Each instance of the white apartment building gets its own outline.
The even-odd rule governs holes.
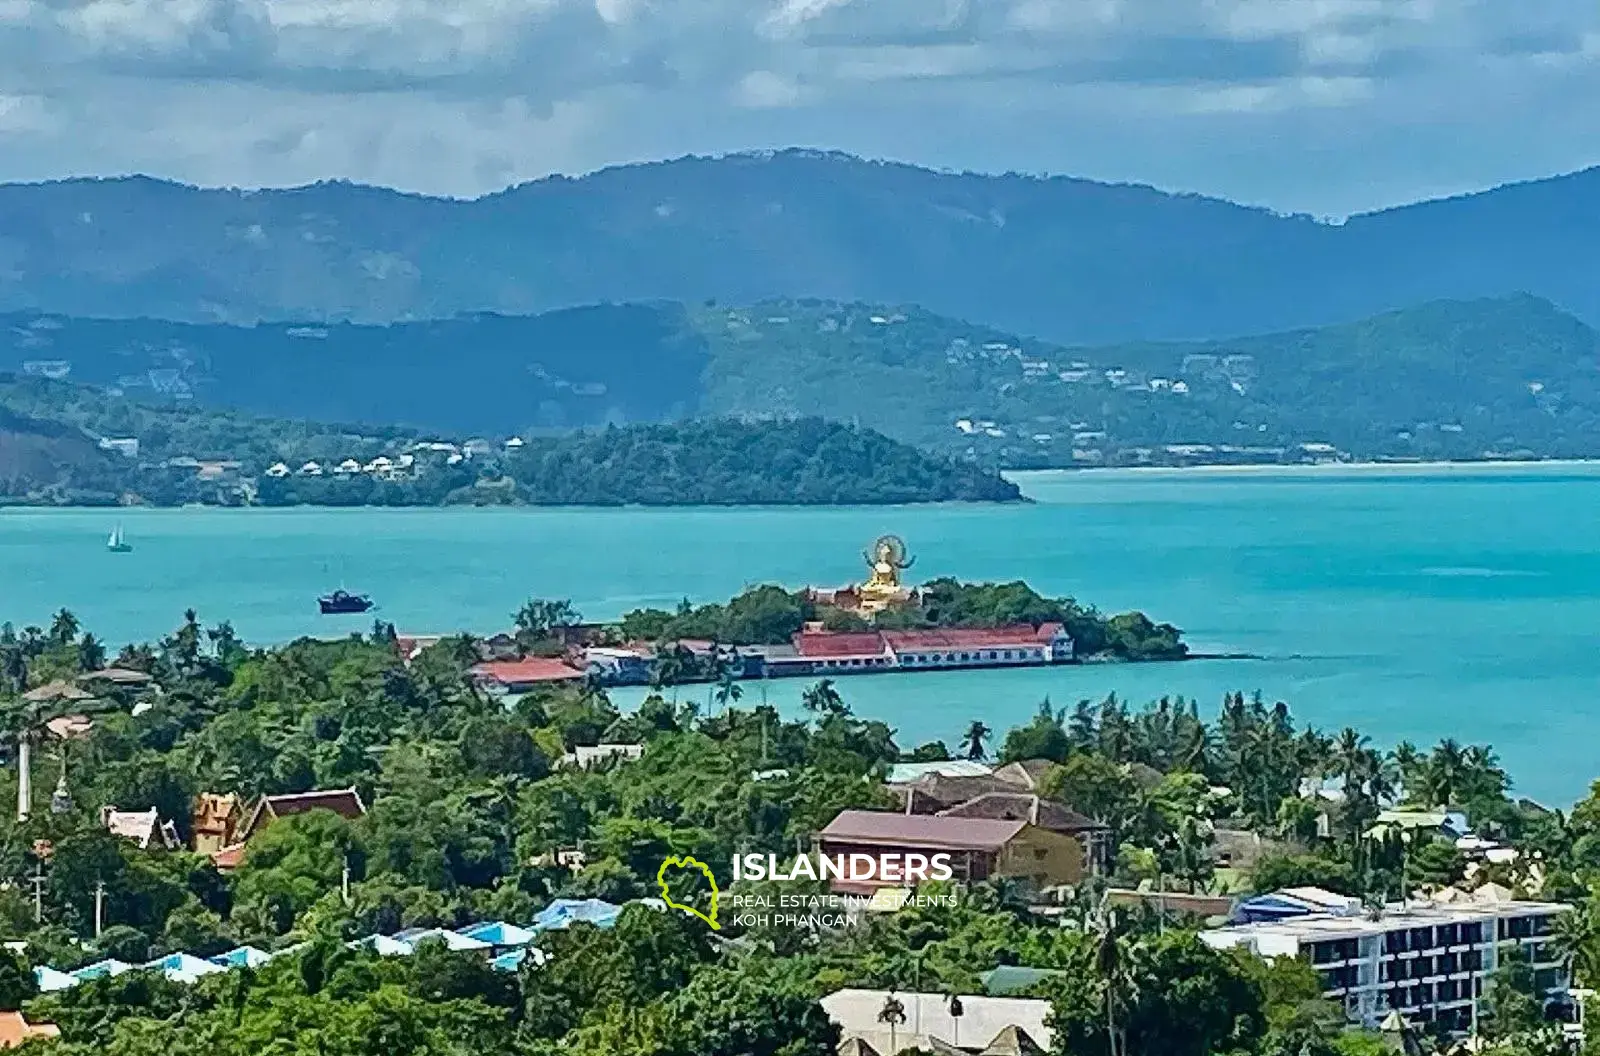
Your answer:
[[[1450,1031],[1467,1031],[1473,1026],[1487,977],[1495,971],[1506,950],[1521,947],[1535,971],[1538,984],[1549,1000],[1565,1000],[1570,982],[1569,969],[1549,939],[1553,918],[1571,908],[1565,904],[1515,901],[1390,904],[1376,920],[1364,913],[1313,913],[1272,922],[1235,925],[1200,933],[1203,941],[1215,948],[1244,948],[1264,957],[1291,956],[1307,959],[1318,972],[1327,997],[1342,1004],[1349,1020],[1374,1028],[1394,1009],[1413,1023],[1440,1023]]]

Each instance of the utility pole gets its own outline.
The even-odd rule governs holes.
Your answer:
[[[341,898],[343,903],[347,908],[351,905],[350,882],[351,873],[348,855],[346,855],[343,860],[341,876]]]
[[[44,876],[41,863],[36,862],[35,872],[31,880],[34,891],[35,924],[42,923],[42,895],[44,884]]]
[[[100,938],[103,932],[104,904],[105,886],[103,881],[97,881],[94,892],[95,899],[94,910],[94,935],[96,939]]]

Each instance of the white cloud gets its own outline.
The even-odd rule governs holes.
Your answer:
[[[1046,0],[0,0],[0,99],[29,101],[0,104],[0,179],[140,169],[197,181],[260,184],[343,176],[444,193],[478,193],[508,181],[658,155],[803,143],[959,167],[1066,171],[1218,192],[1333,212],[1454,184],[1464,187],[1593,162],[1582,144],[1599,142],[1600,9],[1572,0]]]

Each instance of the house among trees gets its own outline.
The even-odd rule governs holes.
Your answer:
[[[988,773],[940,769],[941,764],[928,764],[930,768],[912,780],[888,786],[891,793],[901,800],[905,813],[956,818],[978,818],[1007,821],[1020,821],[1074,839],[1081,847],[1084,863],[1093,872],[1103,871],[1108,861],[1110,828],[1054,800],[1040,795],[1040,783],[1052,764],[1048,759],[1015,761]]]
[[[328,810],[350,820],[358,819],[366,814],[366,807],[357,790],[352,788],[263,796],[256,803],[239,831],[234,842],[211,855],[217,869],[226,871],[237,867],[242,860],[247,845],[254,835],[279,818],[308,813],[315,810]]]
[[[102,809],[101,816],[102,823],[111,834],[131,841],[142,850],[154,847],[177,848],[182,845],[175,825],[171,820],[162,821],[156,808],[152,807],[145,811],[121,811],[109,806]]]
[[[243,811],[239,797],[233,794],[202,793],[196,800],[191,818],[192,846],[196,853],[213,855],[234,844],[237,830],[243,819]]]
[[[900,860],[907,854],[949,854],[955,880],[970,882],[1004,877],[1037,889],[1080,882],[1085,874],[1084,851],[1077,840],[1022,820],[917,815],[845,809],[816,836],[816,851],[825,856],[865,854],[881,859],[888,854]],[[894,884],[878,881],[862,882],[832,880],[835,891],[863,893]]]

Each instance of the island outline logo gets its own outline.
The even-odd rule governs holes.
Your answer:
[[[707,923],[713,930],[722,930],[717,920],[719,893],[718,885],[710,868],[706,864],[691,856],[678,857],[672,856],[663,861],[657,873],[657,881],[662,900],[666,906],[692,915]],[[690,905],[675,901],[670,897],[669,881],[666,875],[668,869],[673,866],[697,869],[703,874],[710,888],[710,911],[709,915]]]

